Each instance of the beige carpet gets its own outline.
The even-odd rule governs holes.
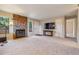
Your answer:
[[[8,40],[8,43],[3,46],[0,46],[0,54],[3,55],[70,55],[75,54],[73,55],[78,54],[79,54],[79,44],[75,42],[71,39],[66,39],[53,37],[39,36],[33,36],[31,37],[18,39],[16,40]]]

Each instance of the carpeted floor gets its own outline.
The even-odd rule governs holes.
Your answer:
[[[3,46],[0,46],[0,55],[75,55],[79,54],[79,44],[78,43],[73,41],[74,40],[63,38],[50,37],[44,36],[33,36],[31,37],[18,39],[16,40],[8,40],[8,43]]]

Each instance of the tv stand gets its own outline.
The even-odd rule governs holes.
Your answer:
[[[46,36],[53,36],[53,31],[51,30],[43,30],[43,35]]]

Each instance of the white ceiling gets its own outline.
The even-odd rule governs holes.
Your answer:
[[[76,10],[78,6],[75,4],[0,4],[0,10],[2,10],[8,12],[17,14],[26,16],[32,18],[37,19],[41,19],[39,20],[53,17],[57,17],[60,16],[65,15],[75,10],[75,8]]]

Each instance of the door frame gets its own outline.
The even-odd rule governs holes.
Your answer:
[[[72,38],[77,39],[77,19],[77,15],[72,15],[74,16],[65,16],[65,38]],[[76,37],[67,37],[66,34],[66,23],[67,25],[66,21],[70,19],[74,19],[75,17],[75,22],[76,26],[75,31],[76,32],[75,35]]]

